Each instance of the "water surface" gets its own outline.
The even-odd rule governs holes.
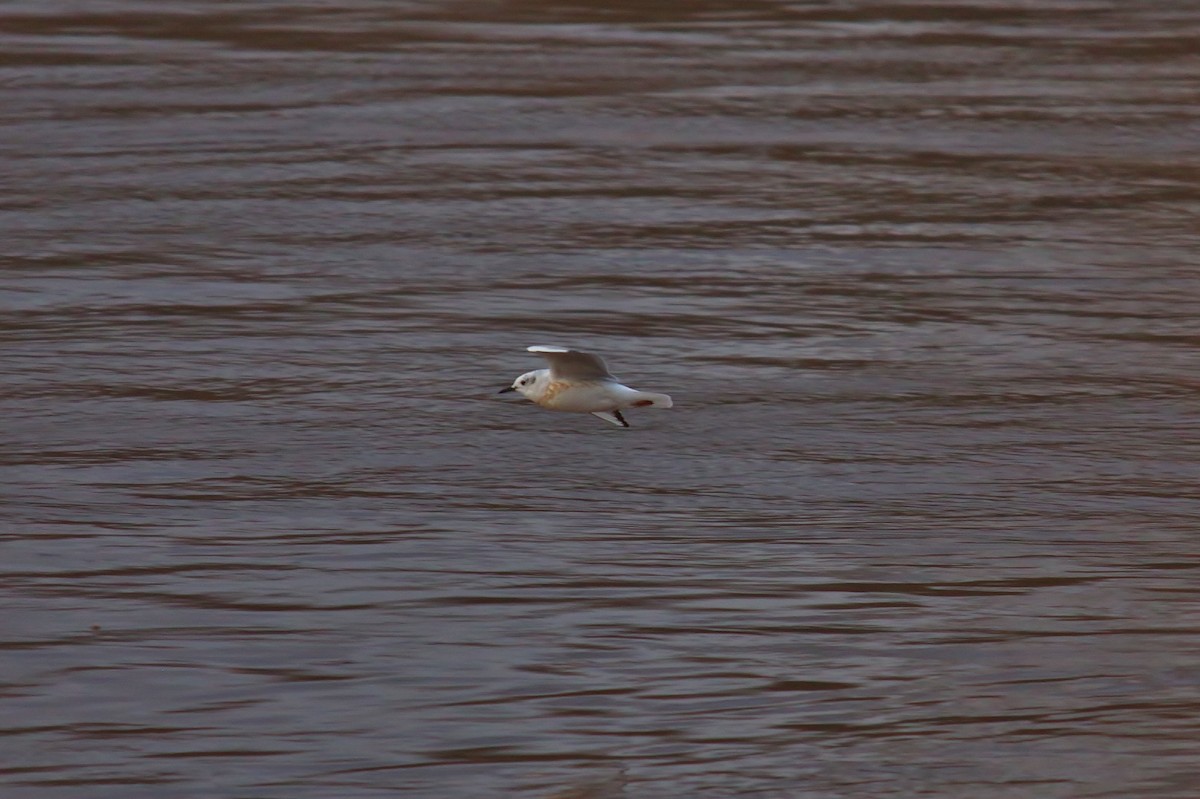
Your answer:
[[[1197,412],[1200,12],[1178,2],[566,3],[106,2],[8,3],[0,10],[2,186],[0,569],[0,793],[16,799],[300,799],[872,797],[1194,797],[1200,727],[1199,444]],[[630,412],[631,431],[494,396],[518,374],[541,365],[525,345],[566,343],[601,352],[626,383],[673,394],[675,410]]]

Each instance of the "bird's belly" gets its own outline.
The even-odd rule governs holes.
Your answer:
[[[552,410],[571,412],[591,412],[612,410],[618,407],[618,403],[610,394],[603,385],[594,383],[574,384],[561,381],[555,381],[550,383],[538,401],[539,405]]]

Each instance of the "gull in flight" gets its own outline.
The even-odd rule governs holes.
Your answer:
[[[550,362],[550,368],[526,372],[499,393],[516,392],[546,409],[569,412],[590,413],[615,425],[629,428],[629,424],[620,411],[625,408],[640,407],[671,408],[673,403],[667,394],[638,391],[622,384],[610,373],[604,360],[598,355],[556,346],[528,346],[528,351],[540,354]]]

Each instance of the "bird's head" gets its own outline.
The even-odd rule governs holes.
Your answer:
[[[498,393],[502,394],[515,391],[527,398],[532,399],[539,395],[543,388],[544,378],[548,376],[548,370],[539,370],[526,373],[520,376],[508,387],[503,389]]]

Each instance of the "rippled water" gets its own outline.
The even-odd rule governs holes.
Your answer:
[[[1183,2],[708,2],[111,2],[6,3],[0,10],[0,145],[3,149],[0,508],[0,792],[7,799],[358,798],[1093,797],[1193,797],[1200,768],[1200,440],[1197,430],[1200,207],[1200,9]],[[539,363],[525,345],[568,343],[600,352],[629,384],[673,394],[675,410],[630,412],[631,431],[498,398],[495,391]]]

